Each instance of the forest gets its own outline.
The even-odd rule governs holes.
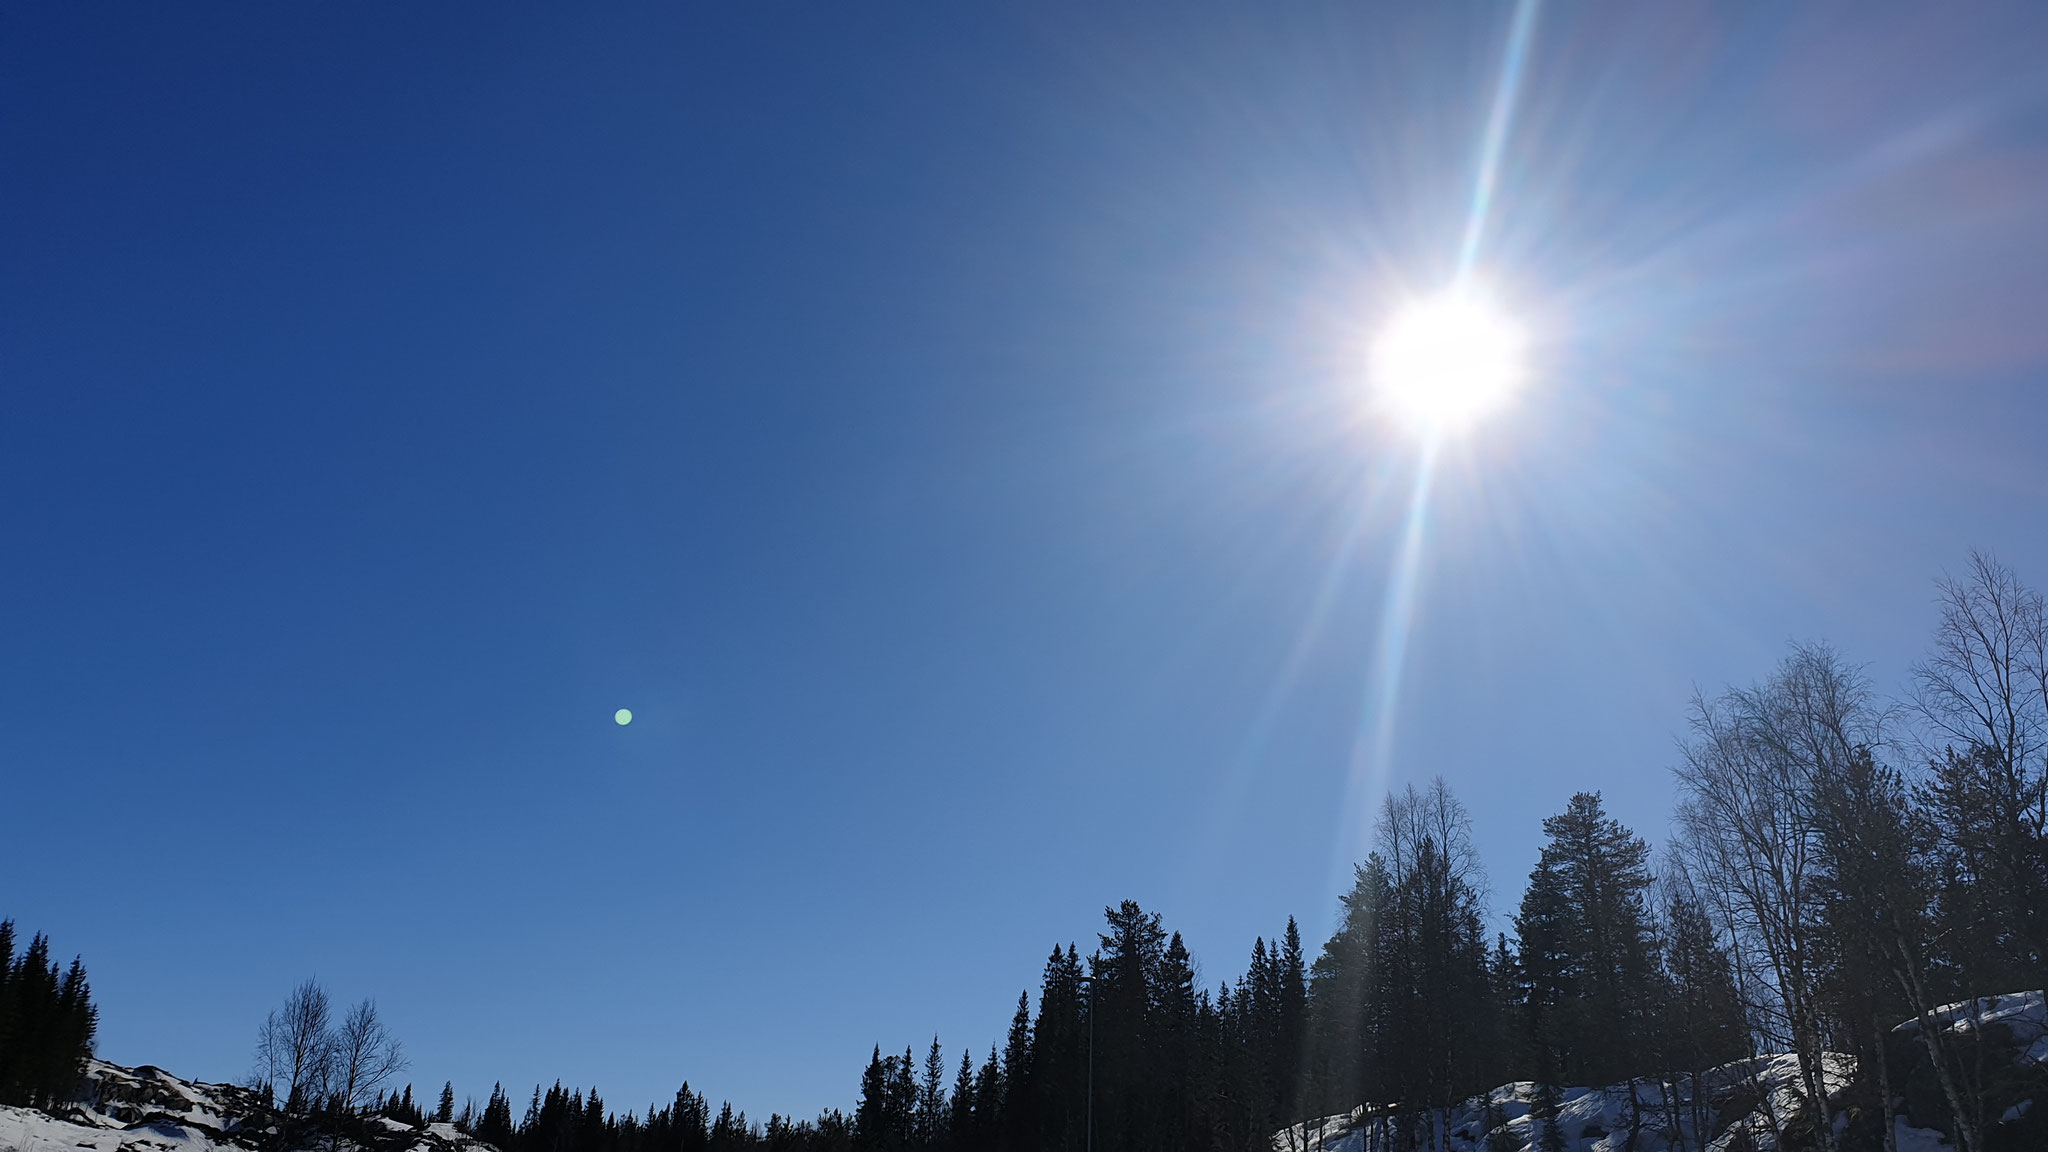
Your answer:
[[[976,1152],[1273,1148],[1274,1134],[1306,1119],[1365,1110],[1395,1147],[1442,1147],[1447,1111],[1501,1084],[1523,1082],[1540,1148],[1566,1147],[1553,1118],[1564,1087],[1627,1085],[1631,1124],[1704,1147],[1706,1128],[1673,1123],[1706,1071],[1758,1054],[1789,1054],[1797,1069],[1796,1107],[1771,1117],[1779,1146],[1835,1152],[1887,1149],[1902,1105],[1964,1152],[2048,1147],[2048,1112],[2013,1103],[2048,1091],[2048,1067],[2013,1060],[1996,1028],[1976,1028],[1967,1042],[1934,1023],[1943,1005],[2043,986],[2048,933],[2048,613],[2042,595],[1989,555],[1973,555],[1964,574],[1938,581],[1939,622],[1909,681],[1891,696],[1828,645],[1798,644],[1757,683],[1695,698],[1671,773],[1677,800],[1662,851],[1606,813],[1599,793],[1577,792],[1543,823],[1544,845],[1502,931],[1490,932],[1489,886],[1465,811],[1444,778],[1388,795],[1331,935],[1311,958],[1292,917],[1253,944],[1243,974],[1208,988],[1182,935],[1132,900],[1113,905],[1085,951],[1072,941],[1051,948],[1036,995],[1020,993],[1006,1034],[984,1052],[878,1045],[854,1078],[852,1110],[756,1122],[683,1086],[672,1100],[621,1114],[592,1089],[539,1088],[519,1106],[498,1084],[480,1106],[444,1085],[432,1107],[391,1085],[407,1064],[367,1000],[335,1023],[322,989],[307,981],[262,1026],[253,1081],[298,1133],[347,1132],[368,1115],[450,1123],[506,1152]],[[0,1101],[51,1105],[90,1049],[94,1017],[81,965],[61,977],[41,936],[15,961],[11,924],[0,928]],[[1835,1053],[1857,1062],[1846,1089],[1830,1088]]]

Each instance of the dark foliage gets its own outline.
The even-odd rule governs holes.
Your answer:
[[[92,1049],[98,1021],[83,965],[77,958],[65,969],[52,960],[47,937],[38,933],[18,959],[14,954],[15,934],[13,921],[0,921],[0,1104],[52,1108],[71,1101]]]

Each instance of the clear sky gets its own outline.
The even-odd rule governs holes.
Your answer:
[[[595,1083],[622,1110],[692,1085],[761,1117],[851,1104],[871,1044],[988,1048],[1055,941],[1089,941],[1106,903],[1133,897],[1185,933],[1213,985],[1294,914],[1319,942],[1381,787],[1442,774],[1470,807],[1500,913],[1534,861],[1542,817],[1589,788],[1655,841],[1666,829],[1673,748],[1691,690],[1762,676],[1791,639],[1829,638],[1894,689],[1932,627],[1931,580],[1981,546],[2048,585],[2048,7],[1556,4],[1538,13],[1476,266],[1530,332],[1535,368],[1515,404],[1444,448],[1430,496],[1384,760],[1373,669],[1418,451],[1370,413],[1362,380],[1371,335],[1403,297],[1442,285],[1457,260],[1511,13],[1508,6],[436,5],[6,5],[0,28],[0,911],[87,958],[103,1013],[102,1055],[214,1080],[242,1076],[262,1013],[305,975],[383,1006],[424,1089]]]

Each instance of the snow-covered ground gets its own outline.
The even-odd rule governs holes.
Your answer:
[[[1601,1088],[1559,1088],[1557,1122],[1566,1152],[1666,1152],[1674,1148],[1697,1148],[1691,1082],[1670,1085],[1647,1079]],[[1755,1109],[1719,1132],[1710,1148],[1751,1147],[1766,1151],[1774,1146],[1771,1112],[1788,1117],[1797,1113],[1799,1076],[1795,1058],[1783,1054],[1742,1061],[1717,1069],[1702,1080],[1703,1108],[1712,1132],[1715,1106],[1739,1097],[1756,1102]],[[1485,1098],[1473,1098],[1441,1119],[1446,1152],[1485,1152],[1503,1146],[1526,1152],[1541,1150],[1542,1122],[1533,1115],[1537,1086],[1531,1082],[1514,1082],[1494,1088]],[[1349,1116],[1334,1117],[1281,1132],[1275,1139],[1275,1152],[1390,1152],[1399,1145],[1390,1129],[1361,1108]],[[1851,1057],[1830,1053],[1824,1071],[1830,1094],[1846,1087],[1854,1071]]]
[[[97,1060],[90,1062],[80,1103],[57,1117],[34,1110],[0,1106],[0,1152],[250,1152],[271,1130],[262,1126],[268,1114],[254,1092],[238,1086],[186,1081],[151,1066],[129,1069]],[[491,1152],[490,1147],[457,1131],[452,1125],[432,1124],[417,1129],[378,1118],[390,1141],[378,1140],[380,1152]]]
[[[1930,1014],[1935,1023],[1960,1037],[1970,1036],[1980,1029],[2003,1026],[2018,1044],[2017,1062],[2025,1064],[2048,1064],[2048,996],[2039,990],[1982,998],[1941,1007]],[[1906,1037],[1917,1037],[1922,1023],[1918,1020],[1909,1020],[1894,1028],[1894,1033]]]
[[[1558,1126],[1567,1152],[1667,1152],[1698,1147],[1690,1084],[1666,1085],[1641,1079],[1633,1084],[1559,1089]],[[1712,1150],[1750,1147],[1766,1152],[1776,1147],[1774,1118],[1789,1119],[1799,1114],[1800,1084],[1796,1060],[1788,1054],[1735,1062],[1706,1075],[1700,1088]],[[1540,1152],[1541,1123],[1532,1116],[1536,1085],[1520,1081],[1495,1088],[1486,1098],[1475,1098],[1441,1118],[1444,1152],[1488,1152],[1497,1147]],[[1931,1014],[1937,1025],[1962,1037],[1997,1025],[2016,1042],[2015,1064],[2048,1065],[2048,996],[2033,990],[1947,1006]],[[1274,1152],[1393,1152],[1395,1142],[1386,1120],[1363,1109],[1284,1130],[1274,1136]],[[1895,1128],[1899,1152],[1953,1152],[1940,1130],[1916,1127],[1902,1115]],[[1830,1052],[1824,1067],[1825,1087],[1831,1097],[1848,1086],[1855,1070],[1853,1057]],[[2004,1110],[2000,1123],[2014,1123],[2028,1115],[2038,1102],[2022,1099]],[[1894,1030],[1901,1039],[1915,1040],[1921,1023],[1909,1020]],[[1739,1107],[1741,1116],[1720,1115]]]

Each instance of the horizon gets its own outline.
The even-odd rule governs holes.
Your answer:
[[[1823,640],[1897,697],[1939,621],[1935,583],[1982,550],[2045,586],[2048,204],[2048,12],[1992,5],[1958,19],[1907,7],[1756,12],[1524,4],[1300,10],[793,12],[17,9],[4,14],[8,245],[0,339],[0,761],[10,802],[0,916],[86,960],[101,1011],[100,1058],[239,1082],[265,1013],[308,976],[346,1003],[373,997],[411,1056],[414,1091],[595,1087],[621,1113],[693,1088],[761,1119],[851,1108],[870,1049],[986,1053],[1055,944],[1092,941],[1104,909],[1132,899],[1183,935],[1210,990],[1295,917],[1311,955],[1330,934],[1382,796],[1441,776],[1468,808],[1501,931],[1555,814],[1579,791],[1661,849],[1690,697],[1764,680],[1794,643]],[[1367,387],[1390,323],[1480,284],[1519,362],[1472,411],[1389,420]]]

